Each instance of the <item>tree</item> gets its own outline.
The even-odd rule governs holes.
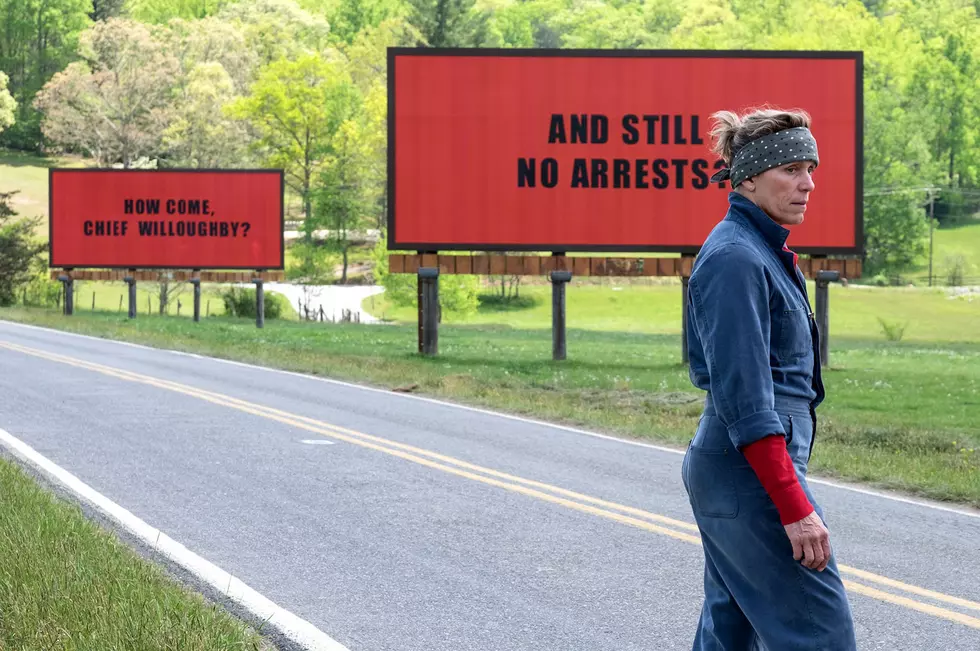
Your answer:
[[[937,108],[925,79],[941,84],[942,74],[921,35],[906,23],[903,16],[887,7],[879,19],[858,2],[783,0],[692,0],[686,15],[672,33],[671,45],[675,48],[861,50],[865,53],[864,83],[865,125],[864,171],[865,269],[866,273],[897,272],[910,264],[921,252],[928,226],[921,196],[906,190],[938,183],[944,175],[937,144],[944,132],[942,109]],[[948,0],[926,0],[934,3]]]
[[[188,19],[201,19],[216,14],[232,0],[127,0],[128,14],[131,18],[147,23],[164,24],[175,18]]]
[[[339,128],[354,112],[358,97],[357,92],[342,64],[335,59],[330,61],[318,54],[306,54],[294,61],[280,60],[268,65],[260,74],[253,87],[250,95],[235,102],[230,108],[229,115],[249,120],[258,134],[257,148],[262,149],[267,166],[285,169],[287,184],[302,197],[305,219],[312,224],[313,187],[330,154],[334,136]]]
[[[0,0],[0,69],[9,75],[9,92],[17,100],[18,108],[15,126],[5,131],[0,142],[8,146],[24,149],[39,150],[41,146],[40,116],[31,104],[35,95],[55,72],[63,69],[76,55],[78,35],[91,24],[88,13],[92,10],[91,0]]]
[[[255,78],[259,65],[259,55],[250,45],[241,26],[234,22],[213,17],[209,17],[198,20],[172,19],[158,34],[166,52],[174,56],[178,63],[179,71],[178,76],[181,84],[186,84],[190,74],[200,64],[218,63],[222,67],[232,81],[235,94],[244,95]]]
[[[419,29],[428,45],[432,47],[454,47],[481,46],[486,39],[489,28],[489,14],[477,8],[475,0],[411,0],[412,7],[411,22]]]
[[[0,70],[0,132],[15,123],[15,117],[16,103],[14,99],[10,94],[7,87],[8,81],[8,77]]]
[[[163,134],[169,122],[172,94],[177,72],[177,61],[165,51],[144,25],[125,19],[112,19],[97,24],[80,38],[80,54],[84,60],[73,63],[47,83],[35,100],[35,105],[44,115],[42,126],[45,136],[62,149],[80,149],[93,158],[99,166],[119,163],[128,168],[138,157],[155,155],[159,151]]]
[[[351,44],[365,29],[376,27],[386,21],[406,19],[410,13],[411,7],[407,3],[400,0],[344,0],[323,9],[326,17],[331,27],[331,34],[336,43]]]
[[[46,248],[45,244],[34,237],[35,229],[40,225],[40,218],[12,220],[17,214],[10,205],[13,196],[17,192],[0,192],[0,306],[9,306],[16,302],[16,290],[31,280],[33,273],[41,254]]]
[[[247,166],[249,135],[244,122],[226,115],[226,108],[236,99],[233,82],[219,62],[200,63],[192,69],[174,110],[174,118],[163,134],[162,143],[175,167],[230,168]]]
[[[327,53],[330,41],[330,27],[323,15],[315,15],[299,6],[294,0],[251,0],[247,2],[234,2],[224,7],[217,15],[219,19],[230,22],[241,30],[245,37],[248,50],[255,53],[260,64],[266,66],[282,59],[295,60],[305,55]]]
[[[365,184],[367,163],[370,153],[365,144],[364,115],[362,114],[344,122],[334,137],[331,148],[333,152],[321,173],[319,188],[316,194],[314,223],[317,227],[326,226],[330,231],[329,240],[333,249],[340,252],[342,261],[341,283],[346,284],[352,231],[363,225],[368,194]]]
[[[92,0],[92,10],[88,16],[94,21],[98,21],[121,16],[123,13],[126,0]]]

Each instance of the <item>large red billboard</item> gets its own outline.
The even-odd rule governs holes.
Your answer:
[[[82,169],[51,169],[49,173],[50,227],[50,267],[72,268],[282,269],[284,264],[283,205],[284,179],[282,170],[176,170]]]
[[[389,249],[397,250],[652,251],[695,252],[727,209],[728,184],[708,181],[722,163],[710,150],[711,115],[717,111],[765,106],[803,109],[810,113],[820,159],[804,224],[794,228],[789,243],[800,253],[859,253],[862,248],[862,56],[860,52],[485,50],[388,49],[389,98]]]

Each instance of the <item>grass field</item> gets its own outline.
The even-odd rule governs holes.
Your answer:
[[[0,457],[0,649],[131,649],[150,650],[177,649],[193,651],[272,649],[271,645],[223,610],[180,586],[115,538],[85,518],[79,508],[56,499],[14,465]]]
[[[184,319],[153,317],[130,322],[122,316],[81,313],[70,320],[49,310],[0,309],[0,318],[62,328],[77,332],[368,383],[389,388],[417,385],[414,391],[573,425],[682,446],[692,436],[701,409],[702,395],[692,387],[681,359],[678,335],[569,329],[569,360],[552,362],[550,331],[487,325],[444,325],[440,331],[440,355],[432,359],[416,355],[416,327],[268,322],[261,332],[245,319],[215,318],[198,325]],[[829,396],[822,408],[812,469],[819,473],[980,506],[980,434],[975,415],[980,412],[980,331],[974,327],[972,341],[933,343],[921,341],[890,342],[839,336],[833,341],[832,367],[825,373]]]
[[[92,311],[94,297],[94,309],[99,312],[126,314],[128,310],[128,287],[124,282],[75,281],[75,311]],[[138,316],[159,315],[159,286],[152,283],[137,283],[137,304]],[[185,283],[178,294],[171,295],[167,311],[169,315],[189,317],[193,316],[193,287]],[[224,305],[217,287],[202,284],[201,317],[224,315]]]
[[[878,288],[832,285],[830,291],[830,336],[854,337],[884,341],[888,339],[883,324],[904,328],[902,341],[933,342],[980,341],[980,294],[951,297],[942,289]],[[671,285],[630,285],[624,281],[617,285],[581,285],[574,280],[567,287],[567,321],[569,327],[589,330],[662,334],[681,333],[681,287],[679,282]],[[444,312],[443,322],[447,324],[474,325],[504,324],[508,327],[536,329],[551,327],[551,287],[545,283],[522,287],[521,296],[534,301],[534,307],[520,310],[481,309],[466,318]],[[392,306],[382,295],[365,301],[361,307],[374,316],[404,323],[414,323],[417,319],[416,307]],[[815,288],[811,282],[809,288],[811,303],[815,303]]]

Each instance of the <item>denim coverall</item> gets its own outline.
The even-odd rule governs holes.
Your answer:
[[[789,232],[746,198],[732,191],[727,214],[707,238],[695,262],[689,284],[688,340],[691,382],[707,392],[703,414],[683,461],[682,477],[703,542],[705,560],[704,601],[693,648],[697,651],[746,651],[762,648],[771,651],[848,651],[856,649],[851,612],[834,557],[822,573],[807,568],[793,558],[792,548],[775,506],[739,449],[768,435],[783,433],[800,483],[819,516],[824,517],[805,480],[816,424],[815,407],[825,398],[818,360],[819,343],[804,280],[791,252],[783,249]]]

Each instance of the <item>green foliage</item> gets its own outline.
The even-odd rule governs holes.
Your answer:
[[[61,70],[76,57],[78,35],[92,23],[89,14],[92,10],[92,0],[0,0],[0,68],[10,76],[10,93],[17,100],[18,108],[15,125],[0,136],[0,144],[25,149],[38,150],[41,141],[40,118],[32,103],[34,96],[55,73]]]
[[[375,283],[385,288],[385,298],[393,304],[400,306],[414,306],[417,302],[417,278],[411,274],[404,274],[390,273],[388,258],[389,252],[387,248],[387,235],[383,230],[372,251],[371,258],[374,265],[373,270]]]
[[[46,138],[63,150],[84,152],[102,166],[120,163],[126,168],[141,157],[158,154],[171,109],[171,92],[176,82],[178,63],[143,24],[126,19],[111,19],[98,23],[80,36],[79,53],[86,60],[73,62],[49,81],[35,99],[34,104],[44,115],[43,130]]]
[[[538,306],[542,301],[541,297],[533,295],[513,296],[515,295],[506,296],[495,292],[491,293],[481,293],[478,295],[479,307],[480,312],[508,312],[532,309]]]
[[[303,239],[291,245],[286,272],[287,280],[307,285],[318,285],[329,284],[335,280],[333,270],[338,261],[337,252],[317,241]]]
[[[943,267],[947,286],[955,287],[962,286],[966,277],[972,272],[972,267],[964,255],[956,254],[947,256],[943,261]]]
[[[8,90],[8,83],[9,79],[6,74],[0,71],[0,132],[14,124],[15,120],[15,116],[16,102]]]
[[[265,66],[281,60],[295,61],[305,55],[326,53],[330,40],[330,27],[324,16],[306,10],[293,0],[249,0],[234,2],[227,5],[217,14],[218,18],[234,25],[244,33],[247,49],[255,54],[260,64]]]
[[[387,241],[384,231],[373,249],[371,257],[374,264],[374,277],[375,283],[385,287],[385,298],[394,305],[402,307],[417,306],[418,294],[418,280],[415,274],[393,273],[389,272]],[[440,305],[443,312],[458,317],[464,317],[474,314],[479,306],[479,277],[470,275],[450,275],[440,275],[438,282]]]
[[[40,218],[15,220],[16,213],[10,205],[12,197],[17,192],[0,192],[0,307],[14,304],[18,298],[17,291],[32,278],[33,272],[40,261],[40,257],[46,246],[35,239],[34,232],[40,222]]]
[[[901,340],[908,325],[908,323],[901,324],[896,322],[891,322],[879,317],[878,320],[885,336],[888,341],[897,342]]]
[[[469,47],[482,45],[488,28],[489,15],[477,7],[475,0],[411,0],[412,9],[411,22],[418,27],[426,43],[432,47]]]
[[[970,218],[980,203],[980,139],[980,22],[976,0],[613,0],[581,3],[561,0],[127,0],[120,15],[119,0],[0,0],[0,68],[10,76],[10,95],[17,101],[16,122],[4,130],[6,104],[0,90],[0,140],[24,147],[39,147],[43,110],[46,144],[93,156],[99,165],[148,158],[165,165],[241,167],[261,165],[287,168],[290,190],[301,202],[307,230],[328,227],[341,258],[351,242],[346,233],[384,226],[386,166],[387,47],[408,45],[506,47],[827,50],[864,51],[864,161],[866,270],[871,275],[908,273],[922,253],[928,224],[922,194],[909,189],[940,186],[935,217],[945,224]],[[117,15],[144,22],[124,28]],[[107,46],[95,48],[96,33]]]
[[[230,287],[221,292],[225,313],[231,316],[254,319],[256,317],[257,297],[256,289],[244,287]],[[280,293],[269,291],[264,291],[264,310],[265,319],[280,319],[295,315],[295,311],[287,298]]]
[[[162,134],[162,146],[166,149],[173,165],[184,167],[223,168],[246,167],[249,160],[247,150],[247,129],[244,121],[225,116],[224,110],[236,96],[233,81],[223,66],[216,61],[196,64],[191,70],[182,93],[182,101],[177,104],[174,117]]]
[[[341,63],[318,54],[305,54],[294,60],[279,60],[265,67],[252,86],[250,95],[235,102],[229,109],[230,116],[249,120],[258,136],[254,146],[264,154],[265,165],[285,169],[287,184],[302,197],[304,205],[304,217],[309,221],[312,215],[313,186],[332,152],[335,135],[342,124],[353,116],[357,108],[359,97],[346,69]]]
[[[236,0],[126,0],[127,12],[129,17],[146,23],[165,24],[173,18],[190,19],[201,19],[215,14]]]

